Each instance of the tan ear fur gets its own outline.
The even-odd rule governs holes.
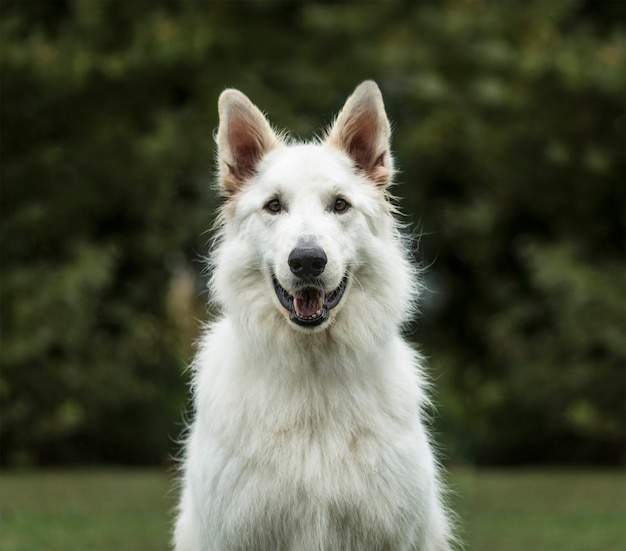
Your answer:
[[[386,187],[391,183],[393,175],[393,160],[391,156],[389,144],[390,136],[390,126],[385,110],[381,92],[374,81],[365,81],[359,85],[348,99],[329,132],[327,138],[327,143],[342,150],[352,159],[357,170],[363,174],[379,186]]]
[[[258,164],[264,155],[280,144],[280,140],[275,134],[266,118],[256,106],[242,93],[234,89],[226,89],[220,96],[218,103],[218,109],[220,121],[216,139],[218,147],[218,158],[220,174],[220,187],[223,193],[228,196],[232,195],[239,191],[247,179],[254,175]]]

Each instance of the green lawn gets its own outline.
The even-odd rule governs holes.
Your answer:
[[[170,513],[174,503],[174,494],[168,476],[159,471],[127,470],[120,471],[99,470],[86,471],[11,473],[0,476],[0,551],[156,551],[169,549]]]
[[[15,473],[0,475],[0,551],[155,551],[168,549],[171,513],[175,498],[168,475],[157,471],[121,471],[98,470],[94,471]],[[626,476],[619,472],[541,471],[454,471],[450,478],[452,506],[458,514],[467,551],[626,551]]]
[[[623,472],[597,472],[562,470],[542,470],[512,471],[496,471],[454,472],[449,481],[456,494],[451,501],[462,526],[462,536],[468,551],[626,551],[626,477]]]

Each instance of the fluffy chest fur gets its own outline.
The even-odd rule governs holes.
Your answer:
[[[432,491],[429,468],[430,450],[420,423],[421,389],[415,376],[413,355],[400,339],[392,338],[389,345],[364,351],[351,350],[351,356],[339,357],[337,351],[322,348],[324,354],[335,358],[335,369],[314,361],[306,350],[295,347],[280,360],[266,351],[241,347],[242,339],[226,319],[216,326],[206,340],[199,360],[204,366],[197,379],[197,400],[202,404],[190,442],[192,449],[190,456],[202,458],[204,475],[192,484],[197,500],[205,503],[204,510],[219,528],[207,524],[207,537],[225,542],[218,549],[230,549],[226,542],[239,542],[232,549],[307,549],[303,541],[317,542],[310,548],[337,549],[400,549],[407,534],[414,533],[413,541],[421,540],[419,517],[428,514],[426,496]],[[413,466],[423,460],[423,473]],[[354,378],[359,369],[362,378]]]

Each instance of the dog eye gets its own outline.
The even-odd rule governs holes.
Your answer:
[[[265,210],[272,214],[276,214],[281,212],[282,208],[282,206],[279,200],[278,199],[274,199],[270,201],[264,206]]]
[[[350,207],[349,203],[345,200],[341,198],[337,198],[335,201],[334,206],[333,205],[334,212],[340,213],[345,211]]]

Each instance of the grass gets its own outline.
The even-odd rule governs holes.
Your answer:
[[[170,515],[176,498],[169,477],[160,471],[134,470],[82,471],[7,473],[0,476],[0,550],[5,551],[156,551],[169,549]],[[457,470],[448,478],[453,491],[451,503],[459,518],[467,551],[626,551],[626,477],[620,472],[552,471],[481,471]]]
[[[626,478],[622,471],[604,472],[543,470],[539,471],[496,471],[456,472],[450,479],[450,484],[457,494],[452,500],[452,506],[461,519],[462,535],[468,550],[485,551],[626,551]]]
[[[0,476],[0,551],[157,551],[169,549],[170,512],[175,502],[168,476],[158,471],[129,470],[119,471],[97,470],[96,471],[11,473]]]

